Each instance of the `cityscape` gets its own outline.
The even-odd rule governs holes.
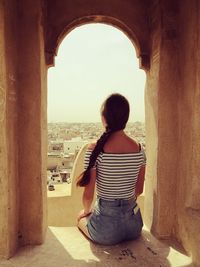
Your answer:
[[[71,174],[74,162],[79,151],[85,144],[94,143],[100,137],[104,130],[101,123],[76,123],[58,122],[56,123],[48,123],[48,148],[47,171],[47,181],[48,191],[64,191],[68,194],[70,194],[71,188]],[[138,122],[128,123],[125,131],[127,134],[138,142],[142,144],[145,150],[145,126],[143,122],[137,121]],[[55,194],[54,192],[50,192],[47,194]]]

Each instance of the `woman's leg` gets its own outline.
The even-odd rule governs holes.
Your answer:
[[[80,230],[90,239],[91,239],[90,235],[87,228],[87,223],[88,217],[83,217],[85,218],[81,218],[78,223],[77,225]]]

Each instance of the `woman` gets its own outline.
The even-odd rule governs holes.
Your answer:
[[[125,240],[129,240],[137,238],[141,232],[143,224],[140,210],[136,202],[137,196],[143,192],[146,158],[142,146],[126,135],[124,131],[129,115],[129,104],[126,98],[119,94],[113,94],[104,101],[101,110],[102,122],[105,128],[105,131],[96,144],[89,145],[85,157],[85,172],[78,178],[77,185],[84,187],[83,198],[83,202],[84,210],[81,211],[78,217],[78,227],[88,238],[100,244],[113,245]],[[95,188],[96,184],[97,200],[94,208],[92,211],[92,204]]]

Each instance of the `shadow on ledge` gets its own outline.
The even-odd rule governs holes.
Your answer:
[[[8,260],[0,261],[0,267],[79,267],[87,266],[92,267],[100,266],[98,267],[117,267],[121,266],[125,267],[129,266],[134,267],[172,267],[170,266],[179,267],[194,267],[191,263],[191,259],[188,257],[162,242],[153,237],[148,231],[143,230],[142,235],[140,238],[134,241],[125,242],[114,246],[104,246],[95,244],[84,237],[76,227],[49,227],[45,243],[39,246],[28,246],[20,249],[14,257]]]
[[[141,237],[136,240],[132,241],[124,242],[118,245],[114,246],[104,246],[96,245],[91,242],[91,249],[94,254],[98,258],[99,258],[102,265],[100,266],[130,266],[134,267],[136,266],[143,267],[141,266],[154,267],[191,267],[195,267],[191,262],[191,258],[189,258],[178,244],[171,241],[161,241],[157,239],[147,230],[143,230]],[[112,262],[113,265],[108,265],[107,262]]]

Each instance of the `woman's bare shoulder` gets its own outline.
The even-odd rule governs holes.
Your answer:
[[[90,150],[94,150],[94,149],[96,145],[96,143],[90,143],[90,145],[89,143],[87,148]]]
[[[119,138],[115,138],[115,140],[111,140],[110,143],[108,139],[108,141],[104,146],[104,151],[107,153],[132,153],[139,152],[140,150],[138,143],[133,139],[127,135]]]
[[[130,146],[133,150],[137,152],[138,151],[140,151],[140,145],[137,141],[132,138],[128,136],[128,142]]]
[[[138,144],[138,142],[129,136],[127,136],[127,140],[130,140],[128,141],[132,143],[132,144],[137,146]]]

